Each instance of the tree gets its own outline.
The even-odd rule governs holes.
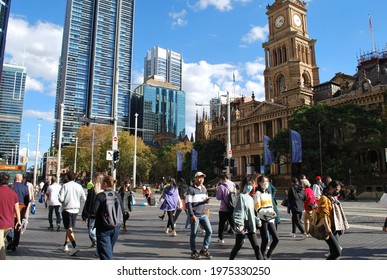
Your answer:
[[[325,105],[319,105],[311,107],[305,106],[296,111],[289,120],[289,127],[294,130],[298,131],[302,137],[303,159],[300,172],[309,174],[313,176],[321,173],[321,167],[325,175],[329,174],[340,180],[347,180],[349,169],[354,173],[358,174],[371,172],[376,175],[375,164],[362,160],[366,152],[373,149],[377,150],[385,145],[386,128],[380,114],[380,110],[366,110],[357,105],[349,104],[338,107],[333,107]],[[290,144],[289,129],[280,131],[269,143],[269,146],[276,156],[277,162],[280,155],[285,155],[288,157],[290,153]],[[321,141],[322,166],[320,166],[320,138]]]

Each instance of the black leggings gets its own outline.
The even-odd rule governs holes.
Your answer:
[[[174,223],[175,223],[174,220],[174,213],[175,211],[173,210],[171,211],[166,211],[168,217],[167,228],[170,227],[171,227],[172,230],[175,230]]]
[[[279,240],[277,232],[275,228],[275,225],[276,224],[261,220],[262,224],[263,225],[259,228],[261,236],[261,249],[262,255],[267,257],[270,258],[272,253],[276,247],[279,242]],[[266,252],[265,254],[269,238],[268,234],[270,234],[272,242],[271,241],[270,247],[266,255]]]
[[[229,260],[234,260],[239,250],[241,249],[244,242],[245,236],[247,235],[252,247],[254,250],[255,256],[257,260],[263,260],[263,257],[260,250],[257,237],[255,233],[251,233],[243,234],[237,233],[239,234],[236,234],[235,244],[230,254]]]
[[[224,236],[224,230],[226,221],[228,221],[232,229],[236,228],[235,227],[233,216],[233,213],[229,212],[225,212],[219,211],[219,215],[218,234],[218,238],[221,240],[223,240]]]
[[[300,222],[300,212],[298,212],[292,211],[292,233],[296,234],[296,226],[299,229],[302,234],[304,234],[304,230],[303,227]]]

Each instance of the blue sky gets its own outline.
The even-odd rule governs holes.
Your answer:
[[[267,41],[268,28],[267,23],[266,6],[275,0],[136,0],[133,78],[133,83],[142,83],[143,61],[146,51],[157,45],[183,54],[183,89],[186,93],[186,129],[189,136],[194,132],[196,110],[202,113],[204,107],[195,107],[195,103],[206,103],[217,94],[234,93],[232,77],[234,71],[236,77],[235,90],[236,95],[250,96],[253,90],[258,100],[264,100],[263,83],[264,57],[262,43]],[[29,144],[30,154],[29,167],[34,161],[37,138],[38,124],[41,125],[39,157],[49,148],[51,134],[53,127],[57,67],[61,48],[62,30],[67,0],[13,0],[8,29],[6,52],[6,62],[27,66],[27,79],[20,148],[20,154],[25,155],[27,147],[27,134],[30,134]],[[356,71],[357,57],[362,53],[371,51],[372,47],[368,14],[372,15],[373,35],[376,47],[383,50],[386,46],[387,40],[383,20],[387,5],[385,0],[354,1],[332,0],[309,0],[307,18],[309,37],[317,40],[316,47],[317,64],[320,69],[320,82],[329,81],[338,71],[353,75]]]

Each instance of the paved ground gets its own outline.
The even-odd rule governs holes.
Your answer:
[[[151,260],[190,259],[189,240],[189,232],[181,229],[185,222],[186,214],[182,213],[177,223],[178,236],[174,237],[166,236],[164,232],[167,220],[161,221],[158,217],[161,213],[158,207],[136,205],[128,222],[128,231],[121,233],[114,250],[115,260],[133,259],[138,260],[147,259]],[[348,218],[351,228],[340,239],[340,243],[343,248],[342,260],[387,260],[387,233],[383,233],[381,228],[387,213],[387,209],[383,209],[373,200],[367,201],[343,202],[343,206]],[[83,260],[94,259],[94,249],[87,248],[91,243],[88,238],[86,225],[78,218],[75,234],[78,246],[82,250],[75,256],[71,257],[59,250],[64,240],[64,231],[48,231],[47,212],[43,204],[38,204],[36,214],[31,216],[27,231],[22,235],[20,244],[15,252],[7,251],[7,260],[59,260],[72,259]],[[271,258],[282,260],[298,260],[302,259],[319,260],[324,259],[324,255],[329,249],[325,242],[310,238],[302,241],[301,237],[294,238],[288,237],[291,230],[290,216],[284,207],[280,206],[282,221],[278,229],[280,242]],[[211,243],[210,250],[215,260],[227,260],[234,243],[234,236],[225,234],[225,244]],[[217,212],[219,203],[214,197],[209,205],[211,212],[211,219],[214,233],[213,240],[217,239],[218,216]],[[253,252],[247,239],[244,245],[236,259],[254,259]],[[204,237],[200,234],[197,239],[198,249]],[[143,198],[137,196],[138,204],[144,202]]]

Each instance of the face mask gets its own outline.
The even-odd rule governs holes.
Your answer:
[[[253,187],[250,185],[246,186],[245,189],[246,193],[250,193],[252,191]]]

